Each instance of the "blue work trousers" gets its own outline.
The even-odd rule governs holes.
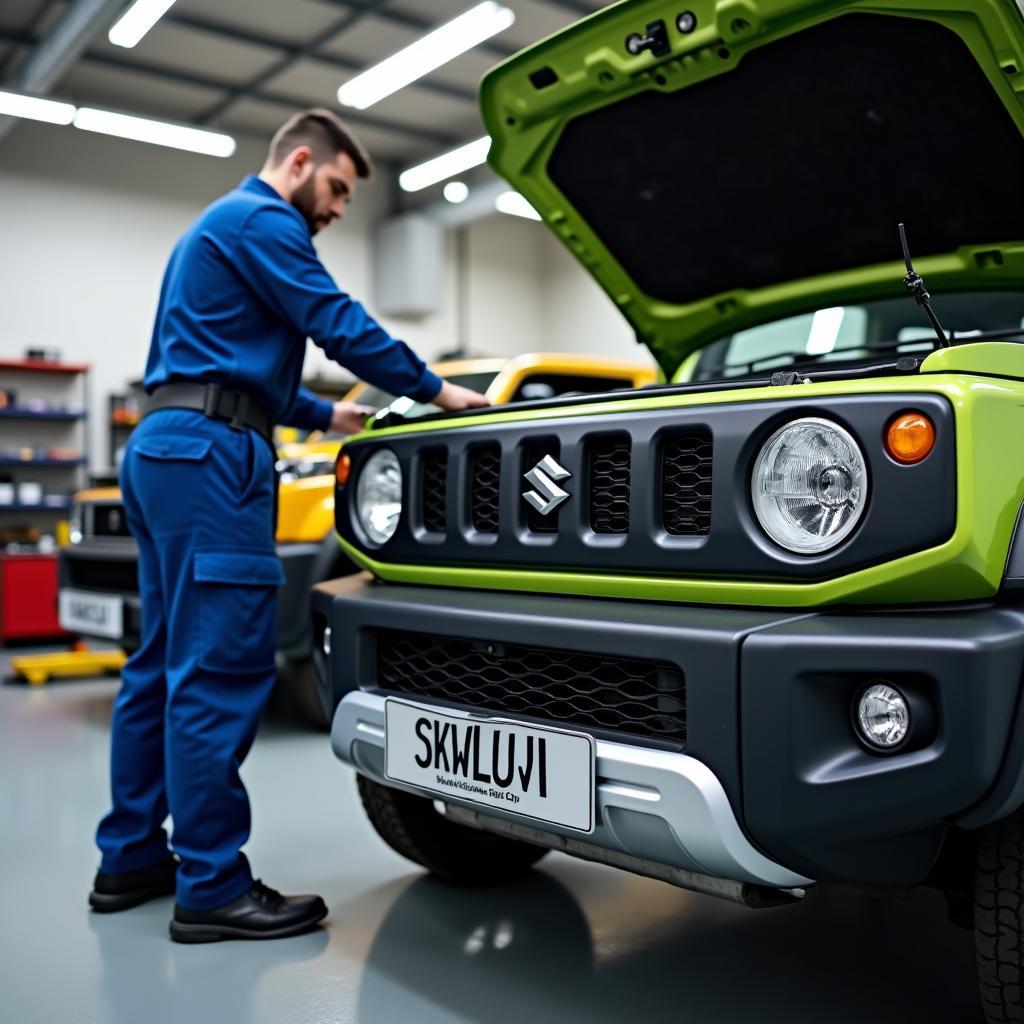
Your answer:
[[[111,769],[112,811],[101,821],[97,835],[104,872],[121,873],[152,866],[168,856],[163,822],[169,811],[173,824],[172,850],[180,857],[176,901],[185,908],[206,909],[228,904],[250,888],[252,877],[240,850],[250,833],[250,807],[239,773],[275,678],[276,590],[284,580],[274,546],[274,454],[267,441],[251,429],[237,430],[194,411],[170,409],[148,414],[128,441],[121,474],[127,521],[139,547],[139,582],[142,607],[142,644],[126,664],[113,715]]]

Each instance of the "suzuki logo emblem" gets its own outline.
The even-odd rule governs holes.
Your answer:
[[[557,485],[556,481],[565,480],[572,475],[548,454],[525,474],[525,479],[536,489],[523,492],[523,499],[542,515],[549,514],[570,497],[569,493]]]

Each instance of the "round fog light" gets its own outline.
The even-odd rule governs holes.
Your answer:
[[[880,683],[868,686],[861,694],[857,707],[857,724],[862,738],[871,746],[880,750],[893,750],[906,739],[910,726],[910,709],[905,696],[890,685]]]

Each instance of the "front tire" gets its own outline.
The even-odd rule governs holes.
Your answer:
[[[329,731],[330,721],[322,705],[317,688],[315,668],[311,657],[299,660],[289,660],[279,664],[278,685],[283,691],[283,706],[308,725],[321,731]]]
[[[357,775],[357,784],[364,809],[378,835],[395,851],[446,881],[467,885],[500,884],[524,874],[548,851],[544,848],[495,835],[449,821],[433,807],[433,801],[382,785],[361,775]]]
[[[1024,1022],[1024,999],[1021,992],[1024,979],[1024,808],[985,828],[980,834],[977,848],[974,905],[975,946],[979,989],[987,1024],[1006,1024],[1010,1022]]]

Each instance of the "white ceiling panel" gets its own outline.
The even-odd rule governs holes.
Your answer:
[[[60,86],[60,94],[81,105],[105,106],[135,113],[183,121],[191,120],[219,97],[220,93],[193,86],[87,63],[79,63]]]
[[[511,49],[518,50],[578,20],[584,15],[559,3],[540,0],[501,0],[516,13],[516,20],[513,25],[493,38],[493,42],[503,44]],[[419,3],[414,0],[402,0],[388,5],[389,9],[432,21],[437,24],[445,23],[475,5],[475,0],[429,0]],[[595,10],[608,5],[597,0],[587,0],[587,4]]]
[[[468,89],[475,93],[483,76],[501,61],[497,56],[478,50],[474,50],[466,53],[433,72],[429,77],[432,80]]]
[[[238,132],[264,140],[268,143],[273,134],[284,122],[291,112],[289,108],[252,99],[243,99],[233,106],[229,115],[225,116],[223,123],[224,130]],[[364,126],[353,126],[354,131],[373,159],[377,161],[399,159],[410,149],[409,140],[391,133]]]
[[[261,91],[280,94],[297,105],[325,105],[337,110],[336,89],[353,75],[422,37],[425,30],[406,24],[410,19],[434,27],[469,9],[477,0],[382,0],[374,13],[360,16],[348,29],[322,44],[319,39],[327,30],[352,16],[355,9],[340,0],[181,0],[133,50],[111,47],[102,31],[86,55],[54,92],[77,100],[185,122],[194,120],[229,94],[196,82],[204,79],[239,88],[283,62],[287,65],[261,87]],[[483,131],[476,100],[479,81],[503,57],[574,21],[580,15],[565,5],[568,0],[505,0],[517,13],[516,25],[414,84],[373,106],[364,116],[385,121],[384,127],[360,125],[357,112],[348,112],[355,128],[378,159],[406,165],[437,153],[447,144],[386,127],[388,122],[460,141],[478,136]],[[233,96],[217,122],[232,130],[268,138],[291,110],[256,94]],[[0,29],[42,35],[67,7],[66,0],[0,0]],[[289,51],[307,47],[325,56],[352,62],[357,70],[347,71],[310,55],[291,61]],[[0,72],[15,66],[15,47],[0,43]],[[586,0],[595,10],[605,5],[598,0]],[[450,87],[463,96],[430,85]]]
[[[323,51],[356,60],[360,65],[367,67],[388,57],[422,37],[423,32],[380,16],[371,16],[364,18],[345,32],[339,34],[329,43],[322,47]],[[424,6],[415,12],[416,16],[425,20],[431,17]]]
[[[373,105],[365,113],[444,132],[462,137],[474,132],[478,134],[483,130],[478,108],[475,102],[470,102],[425,90],[412,85]]]
[[[408,122],[421,122],[439,129],[446,128],[450,122],[464,119],[475,112],[475,101],[432,92],[412,85],[369,108],[367,114]],[[314,60],[302,60],[266,83],[268,89],[294,95],[310,96],[312,101],[337,107],[336,92],[343,79],[335,68]]]
[[[169,23],[160,22],[126,56],[126,50],[112,45],[104,38],[90,49],[114,58],[128,56],[133,61],[143,62],[230,82],[243,83],[263,71],[282,57],[280,51],[191,30]]]
[[[303,58],[265,83],[268,90],[306,97],[310,104],[337,106],[336,93],[342,79],[337,69],[318,61]]]
[[[510,4],[516,12],[516,22],[500,36],[501,40],[519,49],[526,47],[580,19],[581,15],[558,5],[537,0],[515,0]]]
[[[271,0],[216,0],[215,4],[207,0],[178,0],[172,10],[213,21],[228,27],[235,25],[255,33],[274,36],[291,45],[300,45],[313,38],[344,14],[343,10],[332,5],[311,0],[288,0],[282,3]]]
[[[0,5],[0,26],[7,29],[23,30],[33,26],[36,21],[48,6],[47,0],[4,0]]]

